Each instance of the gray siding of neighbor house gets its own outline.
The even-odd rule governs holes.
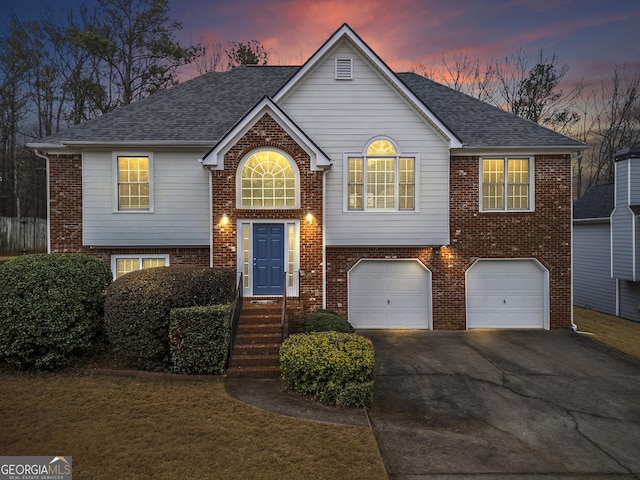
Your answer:
[[[640,323],[640,282],[632,282],[621,280],[619,285],[620,291],[620,311],[619,316],[623,318],[635,321]]]
[[[629,189],[630,175],[629,160],[616,162],[616,179],[615,208],[611,216],[612,228],[613,272],[613,276],[620,279],[634,281],[634,270],[633,265],[634,261],[633,228],[633,213],[629,208]],[[635,188],[640,188],[638,184]]]
[[[210,198],[209,175],[197,161],[202,153],[127,151],[128,155],[153,153],[153,167],[154,207],[153,212],[136,213],[118,212],[114,192],[113,154],[109,151],[85,152],[83,163],[83,232],[85,245],[123,247],[202,246],[210,244]]]
[[[574,305],[614,315],[616,314],[616,280],[611,277],[610,234],[609,222],[604,223],[586,224],[574,224],[573,233],[573,242],[574,256],[573,260],[574,296]]]

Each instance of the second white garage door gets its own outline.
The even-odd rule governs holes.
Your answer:
[[[522,260],[479,260],[467,271],[467,328],[548,328],[547,311],[547,272],[536,260],[524,259]]]
[[[431,273],[418,260],[362,260],[349,271],[349,306],[349,322],[356,328],[416,328],[425,329],[429,328],[431,297]]]

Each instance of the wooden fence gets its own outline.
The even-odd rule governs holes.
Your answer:
[[[31,253],[43,253],[47,251],[47,223],[46,219],[38,218],[22,218],[0,217],[0,255],[5,256],[17,255]]]

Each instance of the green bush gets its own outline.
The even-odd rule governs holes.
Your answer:
[[[354,333],[355,331],[352,325],[346,320],[339,315],[337,313],[325,310],[319,310],[319,311],[308,313],[303,316],[302,323],[302,332],[307,333],[325,331],[333,331],[345,333]]]
[[[282,376],[288,388],[304,396],[313,396],[324,404],[347,406],[369,406],[372,398],[375,360],[372,341],[356,334],[329,331],[292,335],[282,345],[280,351],[280,363]]]
[[[22,369],[52,369],[66,366],[75,355],[83,354],[91,348],[99,330],[99,320],[103,310],[103,292],[112,279],[109,267],[102,261],[81,254],[38,254],[18,257],[0,266],[0,356],[9,364]]]
[[[235,280],[235,272],[199,267],[169,266],[136,271],[122,276],[112,283],[106,291],[104,323],[108,340],[116,357],[125,364],[133,368],[147,369],[166,368],[170,365],[169,338],[169,319],[171,309],[176,308],[231,303],[234,294]]]
[[[171,359],[174,371],[178,373],[197,374],[215,374],[222,373],[226,364],[230,342],[230,320],[232,309],[231,305],[217,305],[213,306],[194,307],[171,309],[170,316],[169,335]]]

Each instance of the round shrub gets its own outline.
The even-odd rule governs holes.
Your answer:
[[[177,308],[230,303],[233,299],[235,280],[235,272],[199,267],[170,266],[135,271],[122,276],[113,282],[106,291],[105,304],[104,325],[108,340],[117,358],[130,367],[149,370],[169,367],[169,323],[171,309]]]
[[[66,366],[73,357],[90,349],[99,330],[99,321],[103,308],[103,292],[112,279],[109,267],[102,261],[80,254],[37,254],[18,257],[0,266],[0,354],[9,364],[22,369],[52,369]]]
[[[346,320],[339,315],[337,313],[325,310],[320,310],[318,311],[305,314],[302,319],[302,332],[306,333],[324,331],[333,331],[345,333],[354,333],[355,331],[352,325]]]
[[[282,376],[288,388],[304,396],[313,396],[322,403],[333,405],[350,406],[369,406],[373,392],[374,366],[375,362],[373,344],[369,339],[356,334],[329,331],[292,335],[282,345],[280,351],[280,363]]]

